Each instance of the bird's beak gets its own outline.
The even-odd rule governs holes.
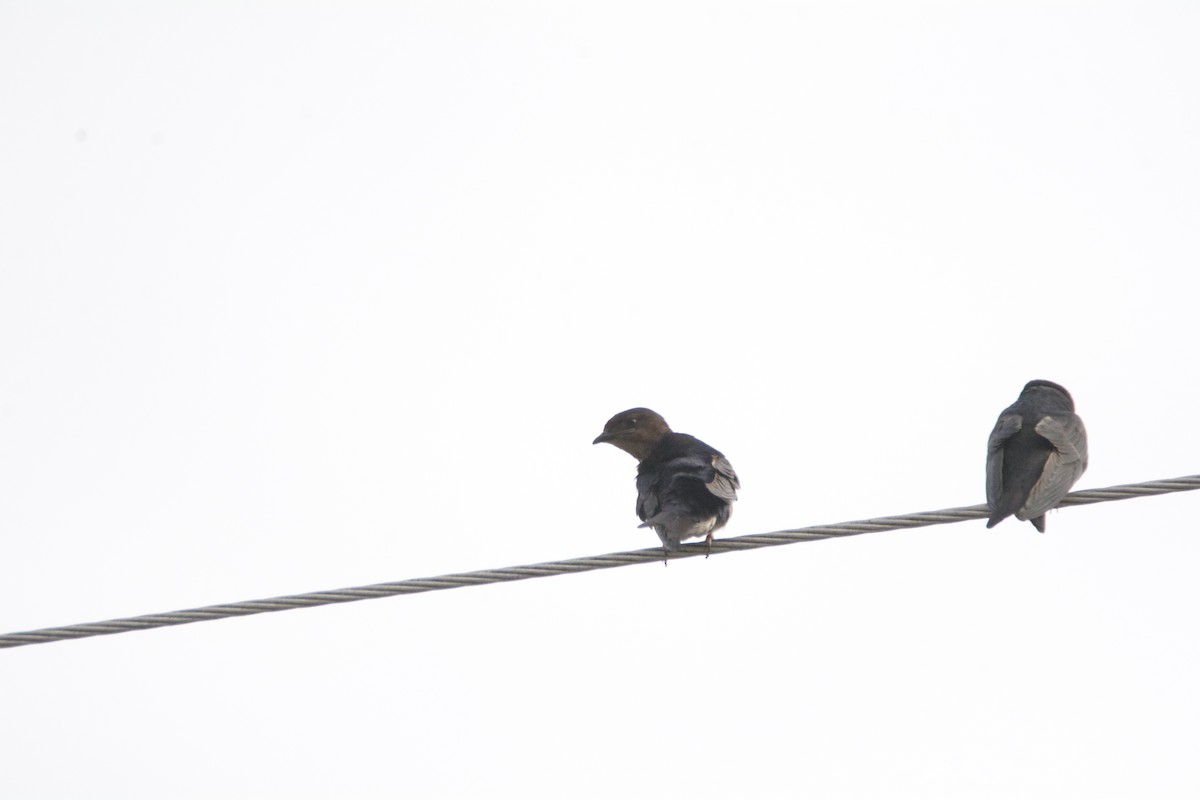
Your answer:
[[[612,436],[608,432],[602,433],[593,440],[593,444],[605,443],[611,441]]]

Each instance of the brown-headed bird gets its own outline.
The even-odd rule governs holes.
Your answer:
[[[1045,513],[1056,506],[1085,471],[1088,461],[1086,430],[1080,417],[1074,413],[1074,402],[1067,390],[1058,384],[1044,380],[1033,380],[1026,384],[1017,401],[1001,413],[988,440],[986,487],[988,505],[992,513],[986,527],[991,528],[1010,515],[1033,524],[1039,532],[1045,532]]]
[[[683,539],[706,536],[706,542],[711,548],[713,533],[727,524],[740,482],[732,466],[722,453],[691,435],[673,432],[661,415],[647,408],[634,408],[622,412],[611,418],[593,444],[609,443],[630,454],[639,461],[636,480],[638,494],[636,512],[645,527],[653,528],[667,551],[677,550]]]

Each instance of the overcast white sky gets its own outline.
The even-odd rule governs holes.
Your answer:
[[[649,546],[658,539],[635,525],[632,458],[589,443],[612,413],[643,404],[727,453],[744,481],[728,536],[982,502],[986,435],[1027,379],[1054,379],[1071,389],[1091,436],[1086,488],[1200,473],[1197,283],[1200,233],[1200,6],[1192,2],[438,3],[0,2],[0,632]],[[1199,494],[1181,494],[1055,512],[1044,536],[1013,520],[987,532],[982,522],[219,622],[0,652],[0,754],[6,798],[638,797],[1189,798],[1200,796]]]

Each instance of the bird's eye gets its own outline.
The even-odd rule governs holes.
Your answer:
[[[633,417],[628,420],[628,425],[633,426],[637,424],[638,420],[636,417]]]

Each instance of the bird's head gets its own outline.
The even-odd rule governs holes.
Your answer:
[[[1039,396],[1051,399],[1056,403],[1063,406],[1070,411],[1074,412],[1074,402],[1070,394],[1065,388],[1058,384],[1047,380],[1037,379],[1027,383],[1022,391],[1022,397]]]
[[[648,408],[634,408],[622,412],[612,417],[606,424],[602,433],[594,439],[593,444],[609,443],[630,454],[640,461],[645,460],[654,448],[671,430],[662,416]]]

